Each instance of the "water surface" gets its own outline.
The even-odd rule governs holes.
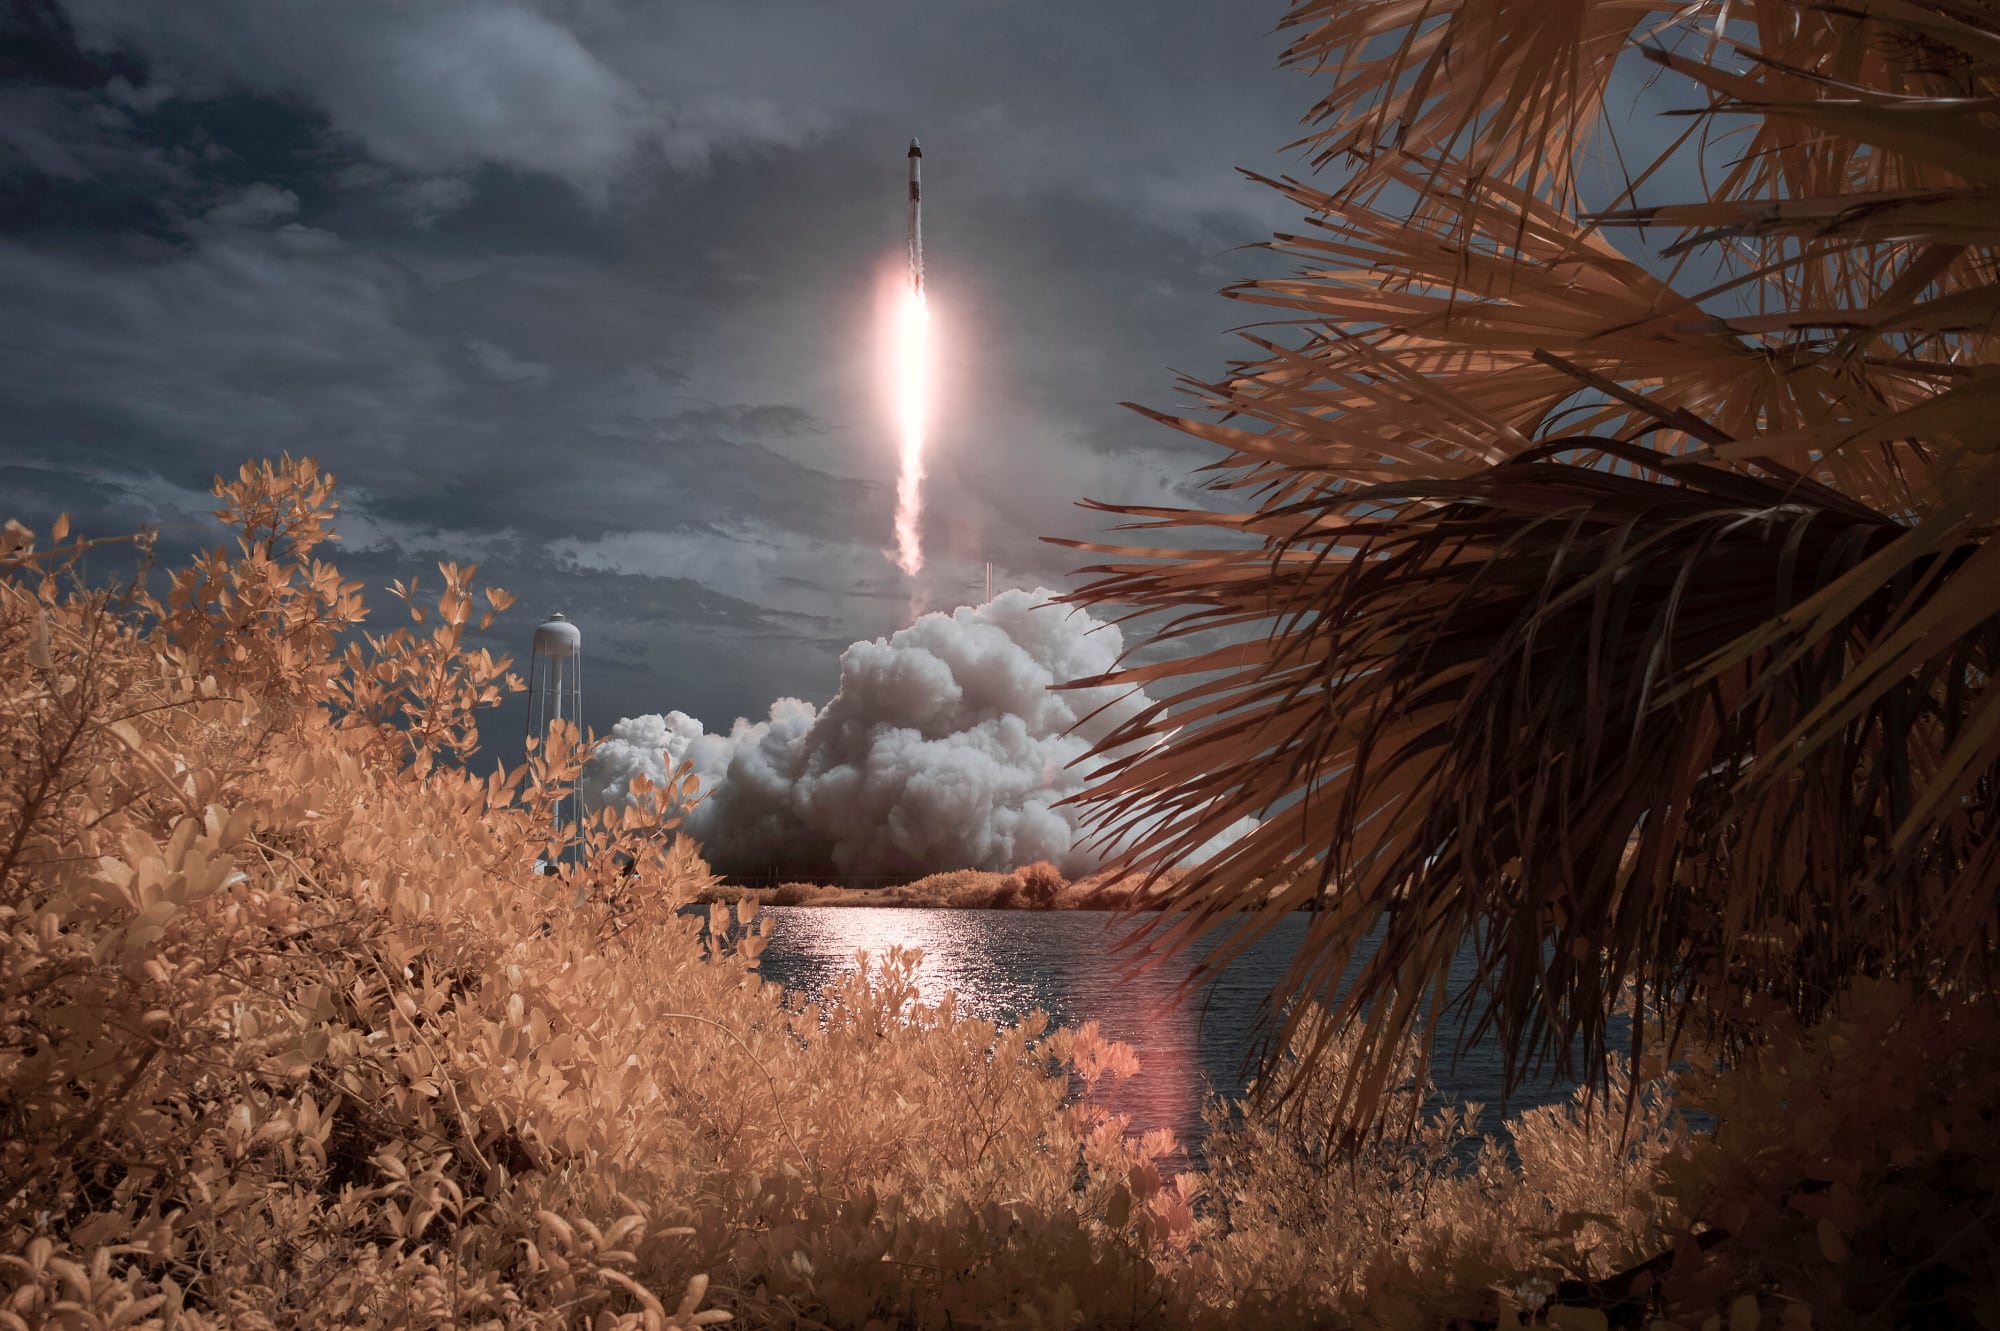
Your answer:
[[[858,950],[878,956],[897,946],[923,950],[916,981],[927,1002],[954,993],[962,1009],[997,1023],[1012,1023],[1038,1008],[1065,1026],[1097,1021],[1104,1035],[1135,1046],[1142,1068],[1114,1102],[1139,1128],[1170,1127],[1184,1144],[1200,1142],[1200,1108],[1209,1086],[1231,1096],[1243,1092],[1262,1004],[1297,952],[1310,917],[1296,913],[1282,920],[1201,990],[1183,991],[1192,967],[1214,947],[1214,936],[1141,973],[1132,974],[1132,953],[1117,946],[1133,925],[1110,912],[911,909],[867,907],[777,907],[763,910],[775,923],[762,968],[768,978],[816,999],[841,974],[854,971]],[[1490,1041],[1473,1046],[1453,1064],[1442,1039],[1433,1076],[1445,1098],[1499,1105],[1502,1064]],[[1564,1098],[1570,1082],[1519,1087],[1508,1103],[1508,1112]],[[1471,959],[1462,956],[1451,975],[1454,993],[1472,980]],[[1498,1116],[1490,1110],[1483,1122],[1492,1129]]]

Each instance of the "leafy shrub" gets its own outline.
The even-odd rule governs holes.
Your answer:
[[[889,893],[891,897],[906,896],[914,902],[936,905],[945,908],[981,908],[992,900],[1003,876],[989,871],[958,869],[929,875]]]
[[[780,885],[770,891],[764,898],[764,905],[783,907],[798,905],[811,900],[820,895],[822,890],[814,884],[799,882],[787,882]]]
[[[1841,997],[1832,1016],[1806,1029],[1768,1012],[1769,1043],[1724,1071],[1710,1065],[1685,1077],[1686,1096],[1719,1120],[1714,1136],[1689,1139],[1664,1161],[1662,1189],[1715,1226],[1708,1249],[1676,1263],[1668,1288],[1690,1326],[1751,1291],[1822,1326],[1951,1327],[2000,1325],[2000,1015],[1989,1000],[1954,993],[1943,1001],[1917,1002],[1901,984],[1865,980]]]
[[[1138,905],[1138,897],[1134,890],[1105,883],[1099,883],[1086,888],[1077,895],[1078,909],[1121,911],[1132,909]]]
[[[1055,865],[1045,859],[1015,869],[1012,876],[1019,881],[1021,893],[1029,905],[1038,909],[1046,909],[1054,905],[1059,895],[1066,886],[1067,881]]]
[[[1567,1283],[1576,1290],[1657,1254],[1674,1226],[1675,1212],[1653,1189],[1656,1163],[1685,1140],[1685,1130],[1664,1094],[1642,1095],[1632,1123],[1589,1109],[1581,1091],[1570,1103],[1530,1110],[1509,1121],[1517,1160],[1479,1130],[1482,1107],[1439,1105],[1435,1086],[1417,1073],[1409,1048],[1384,1101],[1393,1130],[1357,1138],[1329,1133],[1330,1111],[1356,1059],[1358,1039],[1351,1031],[1331,1040],[1325,1053],[1280,1104],[1210,1103],[1204,1170],[1175,1181],[1198,1215],[1187,1270],[1204,1306],[1230,1306],[1250,1325],[1337,1325],[1432,1326],[1445,1317],[1493,1317],[1540,1312]],[[1290,1063],[1323,1031],[1323,1013],[1303,1022],[1286,1057]]]
[[[510,686],[507,664],[464,643],[506,596],[475,598],[472,569],[445,566],[433,601],[398,583],[414,626],[345,642],[364,614],[358,589],[316,556],[336,505],[316,467],[290,460],[248,467],[217,492],[240,538],[174,576],[167,597],[74,582],[75,542],[59,524],[45,552],[16,524],[0,542],[0,1326],[561,1325],[687,1327],[731,1315],[756,1326],[1422,1326],[1444,1317],[1580,1316],[1637,1287],[1636,1263],[1671,1251],[1674,1268],[1643,1299],[1689,1328],[1755,1300],[1822,1323],[1945,1325],[1992,1317],[2000,1020],[1974,1000],[1921,1009],[1884,987],[1857,989],[1837,1020],[1784,1034],[1730,1073],[1690,1077],[1693,1098],[1722,1125],[1713,1140],[1683,1135],[1660,1100],[1642,1098],[1632,1124],[1573,1105],[1529,1112],[1510,1124],[1517,1162],[1477,1138],[1477,1110],[1427,1111],[1429,1088],[1405,1072],[1390,1098],[1414,1134],[1339,1141],[1322,1133],[1350,1043],[1275,1108],[1217,1109],[1203,1167],[1170,1177],[1171,1136],[1133,1133],[1096,1095],[1137,1070],[1130,1049],[1036,1019],[1006,1030],[918,1000],[913,956],[892,953],[808,1006],[787,1002],[755,973],[765,936],[753,899],[711,905],[706,927],[677,908],[719,885],[674,827],[685,784],[592,820],[565,876],[534,871],[552,849],[550,803],[577,773],[579,744],[565,733],[514,773],[472,774],[477,710]],[[931,886],[968,901],[1002,876],[965,874]]]
[[[516,772],[473,775],[477,710],[508,688],[507,664],[465,644],[505,595],[475,605],[472,569],[446,566],[434,604],[398,583],[415,626],[342,642],[364,617],[358,588],[317,557],[336,505],[312,462],[247,466],[216,493],[239,538],[175,576],[167,599],[73,584],[76,541],[38,554],[14,525],[0,553],[0,1196],[0,1324],[689,1326],[735,1313],[761,1324],[937,1323],[1000,1309],[1016,1320],[1135,1320],[1135,1307],[1180,1315],[1139,1245],[1104,1228],[1102,1206],[1147,1149],[1069,1092],[1071,1073],[1099,1082],[1118,1075],[1118,1054],[1092,1035],[993,1026],[916,1002],[909,957],[891,957],[814,1007],[789,1006],[754,973],[762,932],[722,941],[755,907],[712,907],[708,937],[675,909],[713,881],[690,843],[670,835],[681,788],[591,822],[563,877],[534,871],[552,848],[549,803],[576,776],[578,745],[566,734]]]

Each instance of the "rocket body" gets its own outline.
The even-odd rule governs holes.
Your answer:
[[[921,224],[921,169],[923,154],[918,140],[912,138],[908,152],[909,265],[911,286],[916,293],[922,294],[924,285],[924,271]]]

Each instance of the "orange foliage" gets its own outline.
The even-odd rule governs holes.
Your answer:
[[[1331,1149],[1315,1132],[1345,1053],[1307,1083],[1295,1115],[1216,1113],[1205,1165],[1170,1178],[1174,1144],[1101,1109],[1098,1093],[1137,1070],[1131,1049],[1034,1019],[1007,1030],[919,1001],[912,956],[893,953],[806,1007],[761,981],[755,903],[682,909],[717,883],[675,824],[692,790],[684,775],[588,822],[576,847],[553,847],[549,805],[577,775],[584,743],[568,733],[515,772],[470,773],[478,710],[512,686],[507,663],[465,643],[508,599],[448,564],[432,605],[398,583],[414,626],[350,640],[365,613],[358,589],[318,558],[335,504],[310,460],[247,467],[216,491],[240,538],[173,577],[166,598],[78,584],[66,523],[44,552],[18,523],[0,535],[0,1327],[496,1326],[689,1327],[730,1319],[770,1327],[1430,1325],[1447,1314],[1589,1322],[1628,1269],[1707,1217],[1741,1232],[1661,1285],[1693,1319],[1769,1288],[1831,1321],[1844,1305],[1990,1314],[1963,1293],[1991,1253],[1978,1225],[1935,1235],[1940,1254],[1900,1285],[1887,1273],[1911,1237],[1991,1211],[1994,1021],[1982,1008],[1913,1014],[1877,1001],[1700,1090],[1725,1126],[1715,1141],[1682,1138],[1658,1103],[1628,1133],[1616,1116],[1535,1110],[1512,1123],[1518,1165],[1472,1137],[1470,1116],[1418,1113],[1422,1087],[1402,1085],[1417,1134]],[[1835,1096],[1853,1054],[1874,1072],[1861,1099]],[[1009,876],[1038,897],[1051,876],[1033,864]]]
[[[1016,869],[1011,876],[1019,881],[1021,891],[1025,900],[1034,907],[1045,908],[1052,906],[1067,882],[1057,867],[1048,861],[1041,860]]]
[[[329,477],[292,459],[250,466],[215,490],[238,539],[174,576],[166,599],[74,584],[75,543],[40,553],[17,524],[0,549],[0,1325],[692,1325],[744,1314],[769,1325],[912,1314],[932,1324],[975,1307],[1124,1307],[1156,1284],[1135,1244],[1101,1241],[1109,1184],[1146,1159],[1142,1145],[1070,1096],[1065,1064],[1097,1042],[1035,1023],[1008,1032],[915,1002],[910,958],[892,957],[819,1008],[790,1007],[753,969],[763,940],[746,911],[676,912],[712,880],[691,843],[671,836],[684,786],[593,819],[567,877],[536,873],[550,846],[549,800],[575,775],[580,747],[570,735],[517,771],[476,776],[456,761],[476,748],[475,712],[512,686],[507,663],[465,643],[508,598],[492,590],[477,611],[472,569],[446,565],[434,603],[398,583],[415,625],[342,643],[364,616],[359,589],[318,557],[334,510]]]
[[[1720,1125],[1713,1138],[1691,1141],[1664,1161],[1662,1191],[1716,1226],[1706,1251],[1680,1253],[1667,1287],[1693,1321],[1755,1290],[1796,1322],[1828,1326],[1960,1327],[2000,1325],[2000,1018],[1990,999],[1952,992],[1925,1003],[1895,983],[1863,980],[1840,999],[1833,1016],[1807,1029],[1767,1011],[1768,1042],[1727,1070],[1687,1076],[1688,1092],[1716,1115]]]

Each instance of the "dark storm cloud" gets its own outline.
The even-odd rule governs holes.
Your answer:
[[[589,631],[592,723],[675,706],[722,726],[784,692],[824,700],[842,646],[905,624],[913,606],[975,599],[984,560],[1008,583],[1059,582],[1072,561],[1036,538],[1093,531],[1074,499],[1185,500],[1201,451],[1114,405],[1125,397],[1172,405],[1172,368],[1211,374],[1237,347],[1219,332],[1242,314],[1213,293],[1260,262],[1233,249],[1293,220],[1284,204],[1238,179],[1237,165],[1273,172],[1311,89],[1271,70],[1278,6],[1080,6],[1062,2],[641,5],[620,0],[354,0],[25,0],[0,20],[0,477],[8,510],[36,519],[69,507],[88,528],[162,525],[164,558],[213,538],[207,480],[250,456],[312,453],[343,480],[342,567],[372,588],[446,558],[470,560],[524,598],[493,644],[518,648],[531,616],[562,607]],[[928,495],[931,567],[914,589],[886,561],[894,466],[878,375],[877,286],[900,241],[902,144],[914,132],[931,148],[926,220],[945,383]]]
[[[787,124],[776,109],[739,98],[690,102],[657,95],[614,70],[561,17],[524,3],[403,3],[399,0],[353,0],[334,6],[311,0],[183,0],[170,6],[119,0],[66,0],[63,7],[85,51],[138,54],[171,93],[198,96],[219,84],[294,99],[324,114],[332,130],[384,164],[431,176],[492,164],[556,176],[593,193],[605,193],[643,147],[658,146],[673,156],[699,160],[718,145],[757,138],[796,139],[802,127]]]

